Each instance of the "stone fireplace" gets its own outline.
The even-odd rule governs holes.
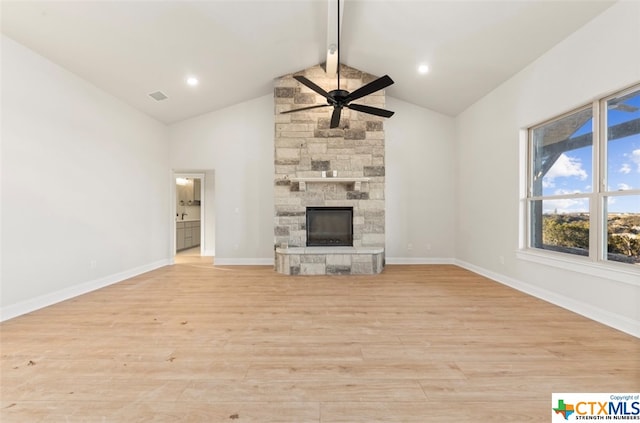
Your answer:
[[[329,129],[332,107],[320,108],[282,115],[282,111],[326,103],[325,99],[297,82],[290,74],[275,81],[275,166],[274,179],[275,205],[274,228],[276,271],[286,274],[373,274],[381,272],[384,264],[385,226],[385,156],[383,118],[343,109],[339,128]],[[332,210],[336,216],[349,209],[351,221],[348,229],[339,221],[324,223],[324,241],[312,240],[310,245],[307,233],[309,222],[307,211]],[[377,78],[372,75],[341,65],[341,87],[351,91]],[[320,65],[299,72],[326,90],[336,89],[336,77],[328,78]],[[384,91],[380,91],[353,102],[383,108],[385,104]],[[352,231],[350,242],[335,241],[331,232],[347,230]]]

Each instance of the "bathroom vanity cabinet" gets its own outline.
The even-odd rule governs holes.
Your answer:
[[[201,241],[200,237],[201,225],[201,221],[178,221],[176,224],[176,250],[178,251],[195,247],[200,245]]]

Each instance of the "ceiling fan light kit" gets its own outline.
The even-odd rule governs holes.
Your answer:
[[[328,92],[304,76],[298,75],[292,77],[313,91],[326,98],[328,104],[315,105],[282,112],[284,114],[326,107],[333,106],[333,110],[330,123],[330,128],[337,128],[340,124],[341,113],[343,108],[354,110],[360,112],[382,117],[388,118],[392,116],[395,112],[379,108],[360,104],[351,104],[351,102],[383,89],[395,83],[387,74],[359,88],[352,92],[347,91],[340,88],[340,25],[339,21],[340,17],[340,0],[337,0],[338,6],[338,20],[337,55],[338,59],[337,74],[337,89]]]

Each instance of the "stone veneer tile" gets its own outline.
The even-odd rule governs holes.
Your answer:
[[[306,211],[305,210],[301,211],[296,211],[278,210],[280,211],[276,211],[276,216],[304,216],[306,215]]]
[[[301,264],[308,263],[322,263],[324,264],[326,260],[326,255],[310,254],[306,254],[308,255],[302,255],[300,259],[301,260]]]
[[[374,147],[372,150],[372,155],[375,157],[384,157],[385,153],[384,147]],[[376,175],[371,175],[374,176]],[[380,176],[382,176],[381,174]]]
[[[371,259],[372,255],[370,254],[357,254],[359,255],[354,255],[352,258],[352,265],[358,263],[371,263]]]
[[[369,131],[383,131],[383,122],[381,121],[366,121],[366,130]]]
[[[298,93],[294,95],[294,104],[315,104],[316,102],[316,94],[312,93]]]
[[[346,275],[351,274],[351,266],[330,265],[326,265],[326,274],[329,275]]]
[[[319,118],[317,121],[317,129],[327,130],[330,129],[330,120],[332,120],[328,117],[324,118],[323,116],[323,118]]]
[[[311,170],[318,171],[328,171],[330,168],[330,161],[328,160],[312,160],[311,163]]]
[[[374,269],[371,262],[371,258],[372,257],[368,256],[368,261],[364,263],[353,263],[351,267],[351,273],[354,274],[372,274],[374,273]]]
[[[384,195],[384,190],[378,190],[370,189],[368,198],[374,200],[382,200],[385,198]]]
[[[367,210],[363,210],[364,215],[367,220],[369,219],[376,218],[382,218],[384,219],[385,214],[385,210],[376,209],[378,210],[373,209],[369,209]]]
[[[316,129],[313,134],[315,138],[343,138],[344,136],[344,130],[339,128],[336,128],[332,129]]]
[[[364,172],[364,176],[372,177],[375,176],[385,176],[385,167],[383,166],[364,166],[363,170]]]
[[[276,226],[275,229],[275,235],[278,236],[288,236],[290,232],[290,228],[287,226]]]
[[[294,87],[276,87],[274,92],[276,98],[290,98],[294,97],[296,90]]]
[[[327,153],[328,147],[326,143],[327,142],[316,142],[314,139],[313,142],[309,142],[306,147],[307,147],[307,154],[314,155],[322,155]]]
[[[351,261],[352,255],[342,254],[328,254],[326,257],[326,264],[328,265],[339,266],[349,266],[351,265]]]
[[[347,139],[358,140],[362,140],[366,138],[366,131],[363,129],[347,129],[349,130],[345,130],[344,138]]]
[[[323,263],[306,263],[302,262],[300,266],[300,274],[307,275],[326,275],[326,265]]]
[[[363,246],[375,246],[383,244],[385,240],[385,236],[384,233],[366,233],[368,234],[363,234],[362,243]]]
[[[327,143],[328,147],[332,149],[337,148],[352,148],[356,146],[356,144],[353,139],[342,138],[339,138],[335,139],[331,139],[327,140]]]
[[[368,200],[369,198],[369,194],[368,192],[354,191],[350,191],[348,192],[347,193],[347,199],[354,200]]]
[[[296,166],[300,163],[300,159],[276,159],[274,162],[276,166]]]
[[[282,255],[277,255],[276,257],[276,261],[278,270],[280,270],[286,272],[290,269],[290,259],[288,256]]]
[[[369,140],[379,140],[384,139],[384,132],[380,131],[374,131],[372,132],[367,132],[366,135],[366,139]]]

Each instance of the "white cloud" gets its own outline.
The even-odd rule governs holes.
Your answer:
[[[631,159],[637,166],[637,171],[640,172],[640,149],[635,149],[637,150],[633,150],[631,154]]]
[[[555,190],[554,195],[563,195],[579,193],[582,191],[578,190],[572,190],[562,189],[563,188]]]
[[[631,168],[629,164],[627,163],[623,163],[620,169],[619,168],[619,172],[624,174],[628,174],[631,172]]]
[[[588,201],[589,200],[580,198],[582,199],[569,199],[547,200],[544,201],[544,213],[557,213],[562,214],[582,212],[589,212]]]
[[[618,190],[629,190],[633,188],[629,185],[625,183],[619,183],[618,186]]]
[[[555,186],[554,179],[560,177],[575,177],[581,180],[586,180],[588,176],[587,172],[582,167],[582,163],[580,159],[572,157],[570,157],[563,153],[556,161],[544,177],[543,180],[543,186],[547,188]],[[638,157],[640,161],[640,149]]]

